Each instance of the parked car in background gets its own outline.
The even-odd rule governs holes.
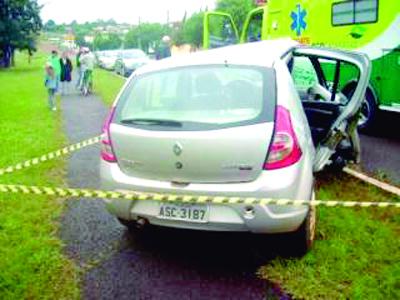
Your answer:
[[[105,51],[102,51],[97,54],[97,60],[99,67],[100,67],[107,70],[114,70],[115,63],[117,59],[118,55],[118,50],[109,50]]]
[[[103,51],[95,51],[94,53],[96,60],[96,65],[100,66],[99,65],[99,63],[101,58],[104,54]]]
[[[115,62],[114,68],[115,72],[123,76],[128,76],[134,71],[138,68],[146,64],[150,61],[149,57],[140,49],[130,49],[128,50],[122,50],[118,55],[118,57]]]
[[[349,161],[359,161],[360,147],[357,125],[370,74],[370,62],[366,55],[345,51],[301,46],[290,39],[283,39],[232,46],[169,58],[141,68],[131,77],[113,106],[103,128],[100,172],[103,188],[128,192],[134,191],[188,195],[200,195],[311,200],[314,196],[314,173],[331,164],[342,165]],[[223,231],[241,231],[257,233],[287,233],[289,247],[303,254],[311,247],[315,232],[315,208],[308,206],[284,206],[253,204],[185,204],[151,201],[106,200],[108,209],[125,225],[130,226],[148,224],[189,229]],[[341,69],[352,69],[358,80],[353,94],[349,97],[340,92]],[[321,65],[329,63],[336,71],[333,78],[327,77]],[[313,72],[305,75],[312,66]]]

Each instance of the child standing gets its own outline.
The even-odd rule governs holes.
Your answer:
[[[50,63],[47,63],[45,69],[46,72],[45,77],[45,87],[47,88],[48,92],[48,101],[49,107],[52,111],[56,111],[55,99],[55,95],[57,90],[57,82],[58,84],[57,76],[55,73],[54,69]]]

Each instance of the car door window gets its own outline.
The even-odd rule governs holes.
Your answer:
[[[208,41],[204,41],[205,47],[207,43],[209,48],[216,48],[234,44],[238,43],[238,37],[237,30],[234,24],[232,19],[229,15],[221,13],[210,13],[204,17],[208,20],[205,26],[207,26],[206,30],[208,33]]]
[[[291,62],[291,74],[296,88],[303,101],[307,96],[307,91],[317,83],[319,82],[318,76],[316,71],[312,63],[308,57],[302,56],[295,56]]]
[[[345,105],[349,99],[351,95],[348,91],[349,84],[353,86],[355,82],[357,82],[360,75],[358,69],[355,65],[344,61],[322,57],[310,56],[295,56],[290,63],[290,67],[293,80],[300,97],[304,101],[308,101],[312,100],[333,102],[338,104]],[[341,92],[346,89],[346,94]]]
[[[251,42],[260,41],[262,37],[262,27],[263,17],[264,11],[262,10],[253,14],[250,19],[247,30],[246,35],[246,40],[247,42]]]
[[[344,61],[335,60],[323,58],[318,58],[318,64],[320,65],[323,77],[326,84],[326,87],[330,93],[338,95],[334,97],[337,99],[331,99],[332,101],[336,100],[344,105],[347,103],[349,97],[347,98],[341,97],[340,93],[350,84],[353,82],[357,82],[360,74],[358,68],[354,65]],[[346,94],[347,97],[352,95]]]

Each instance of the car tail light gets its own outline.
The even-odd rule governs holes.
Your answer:
[[[301,158],[302,152],[299,145],[293,128],[289,111],[285,108],[279,105],[277,108],[275,124],[275,131],[272,142],[266,162],[264,164],[263,169],[268,170],[272,170],[287,167],[296,163]]]
[[[102,159],[108,162],[117,162],[116,156],[115,156],[110,135],[110,126],[114,116],[115,112],[115,107],[113,107],[110,111],[106,119],[102,129],[101,144],[101,155]]]

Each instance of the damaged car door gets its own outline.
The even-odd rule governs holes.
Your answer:
[[[318,172],[331,163],[337,167],[343,167],[348,161],[360,162],[360,142],[357,130],[357,125],[363,100],[369,80],[371,66],[368,58],[365,54],[339,50],[299,46],[284,58],[287,63],[301,100],[309,124],[316,152],[313,171]],[[350,81],[357,82],[356,89],[349,99],[340,91]]]

